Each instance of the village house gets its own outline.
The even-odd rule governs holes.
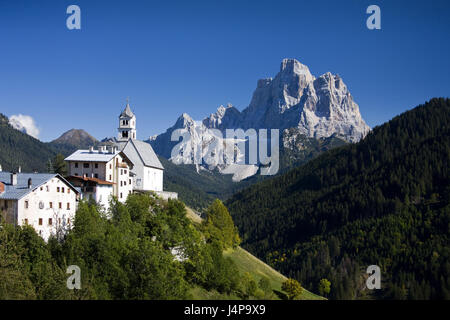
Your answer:
[[[100,146],[97,150],[92,147],[88,150],[78,150],[65,159],[68,165],[68,170],[69,174],[67,179],[77,187],[79,188],[83,199],[91,199],[96,201],[106,209],[109,209],[109,202],[112,196],[116,197],[121,202],[125,202],[128,195],[132,193],[133,187],[133,175],[131,171],[133,164],[123,152],[118,151],[117,147]]]
[[[41,237],[47,241],[51,234],[63,233],[67,231],[73,223],[75,215],[79,193],[67,180],[58,174],[28,173],[0,172],[0,214],[4,222],[19,226],[28,225],[32,226]]]

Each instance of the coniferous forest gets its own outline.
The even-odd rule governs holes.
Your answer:
[[[296,279],[307,289],[322,292],[325,278],[331,283],[328,298],[335,299],[373,298],[398,299],[450,299],[450,293],[450,202],[450,99],[438,98],[430,101],[396,117],[384,125],[376,127],[359,143],[344,146],[327,152],[316,159],[279,177],[261,182],[236,194],[226,203],[239,230],[244,247],[285,274]],[[381,290],[369,290],[365,288],[366,268],[370,265],[378,265],[381,269]]]

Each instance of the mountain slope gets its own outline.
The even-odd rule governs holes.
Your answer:
[[[281,291],[282,284],[287,278],[283,275],[251,254],[240,246],[234,249],[230,248],[224,251],[224,256],[231,259],[235,264],[238,270],[242,274],[249,273],[257,283],[264,277],[268,279],[272,293],[268,298],[273,299],[277,299],[286,294]],[[190,290],[194,299],[204,300],[233,299],[238,299],[238,297],[229,296],[225,294],[221,294],[216,291],[208,291],[199,287],[195,287]],[[204,219],[201,218],[188,207],[186,206],[187,216],[193,223],[195,225],[201,224]],[[323,298],[304,289],[300,298],[302,300],[319,300]]]
[[[165,169],[164,176],[164,189],[177,192],[180,199],[190,206],[200,211],[205,208],[216,198],[223,200],[227,199],[236,192],[245,188],[257,182],[272,177],[257,174],[238,182],[234,182],[231,175],[225,175],[220,173],[217,169],[213,170],[207,170],[200,167],[199,169],[194,165],[175,164],[160,155],[159,158]],[[280,167],[279,174],[303,164],[316,157],[323,152],[345,144],[343,140],[338,137],[320,138],[321,139],[308,138],[298,132],[294,129],[290,129],[287,133],[280,138],[280,145],[284,146],[280,153]]]
[[[323,154],[316,159],[279,177],[257,184],[237,194],[226,203],[243,239],[243,246],[287,275],[295,277],[308,288],[316,286],[321,278],[328,278],[332,283],[331,297],[349,299],[367,295],[369,290],[363,290],[365,270],[369,265],[378,264],[383,272],[383,286],[382,291],[370,294],[385,298],[408,298],[413,299],[450,298],[450,244],[449,240],[450,200],[450,127],[450,99],[433,99],[427,103],[397,117],[382,126],[376,128],[360,143],[332,150]]]
[[[72,129],[62,134],[59,138],[58,138],[50,142],[49,145],[56,151],[64,155],[68,155],[78,149],[87,149],[91,146],[97,145],[99,141],[95,138],[85,131],[81,129]]]
[[[53,159],[56,153],[46,144],[20,131],[13,128],[8,122],[8,118],[0,113],[0,164],[4,171],[12,171],[17,170],[20,165],[23,172],[32,172],[34,171],[43,172],[47,171],[46,165],[49,159]]]

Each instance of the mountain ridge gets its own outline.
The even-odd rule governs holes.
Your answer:
[[[192,162],[196,153],[201,152],[203,157],[208,155],[211,149],[213,154],[222,154],[221,146],[225,143],[225,129],[279,129],[282,133],[287,130],[295,128],[296,134],[301,134],[309,138],[317,139],[330,137],[334,135],[349,142],[356,142],[367,134],[370,129],[362,118],[357,105],[341,77],[327,72],[317,78],[311,74],[308,67],[293,59],[282,59],[279,73],[273,78],[259,79],[251,100],[249,106],[241,112],[231,104],[219,106],[215,113],[211,114],[200,121],[195,121],[187,113],[183,113],[164,133],[151,137],[147,140],[152,146],[156,153],[172,161],[179,162]],[[237,182],[255,173],[258,166],[250,165],[232,165],[225,163],[216,165],[224,173],[231,173]],[[172,152],[179,141],[171,141],[172,134],[179,131],[188,134],[188,138],[184,139],[179,146],[183,150],[183,155],[173,155]],[[216,167],[209,164],[197,164],[209,169]],[[198,146],[202,146],[201,151],[193,151]],[[236,159],[242,157],[237,149]]]

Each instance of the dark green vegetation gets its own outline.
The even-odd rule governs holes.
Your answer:
[[[228,194],[229,190],[233,188],[234,183],[233,183],[231,175],[223,175],[216,171],[211,171],[201,170],[197,173],[195,165],[176,165],[163,157],[159,156],[160,161],[165,169],[164,174],[164,190],[169,190],[178,193],[180,199],[186,203],[190,207],[194,209],[203,211],[215,198],[224,199],[221,195]]]
[[[238,299],[273,298],[270,285],[262,281],[260,289],[256,277],[246,272],[241,272],[231,258],[223,255],[223,249],[236,251],[239,239],[233,222],[227,210],[218,199],[208,210],[208,220],[199,224],[194,224],[187,218],[184,203],[177,201],[164,201],[147,194],[129,195],[125,205],[112,200],[110,212],[105,212],[92,203],[80,202],[73,228],[64,236],[52,237],[46,244],[30,226],[16,227],[0,223],[0,299],[180,299],[193,298],[210,293],[216,297],[226,296]],[[78,265],[81,270],[81,290],[67,290],[66,285],[67,275],[65,271],[69,265]],[[176,247],[177,253],[170,253]]]
[[[87,148],[91,145],[89,141],[93,142],[97,141],[82,130],[71,130],[67,132],[59,138],[49,143],[44,143],[10,126],[7,116],[0,114],[0,164],[4,171],[17,171],[20,165],[22,172],[56,172],[64,175],[67,171],[63,158],[79,148]]]
[[[164,189],[179,193],[179,198],[189,206],[197,210],[202,211],[216,198],[223,200],[227,199],[237,192],[258,182],[274,176],[263,176],[258,173],[255,175],[239,182],[232,182],[232,175],[224,175],[215,170],[210,171],[206,170],[197,170],[195,165],[176,165],[160,155],[159,158],[165,169],[164,176]],[[345,144],[343,140],[334,136],[322,139],[317,139],[309,138],[297,133],[295,129],[290,129],[287,131],[290,136],[295,136],[295,141],[286,144],[287,147],[283,147],[283,139],[280,137],[280,169],[278,174],[282,174],[292,168],[299,166],[316,157],[323,152]]]
[[[240,232],[244,247],[285,274],[300,281],[305,288],[326,290],[326,285],[319,280],[326,278],[331,282],[329,296],[333,299],[371,298],[420,299],[450,299],[450,238],[450,99],[433,99],[427,103],[407,112],[376,128],[361,142],[329,151],[301,167],[292,170],[282,176],[259,183],[237,194],[228,201],[227,205]],[[366,267],[373,264],[380,266],[382,274],[382,289],[369,292],[365,287]]]
[[[55,156],[56,152],[48,145],[22,132],[15,129],[9,125],[8,118],[1,114],[0,115],[0,164],[4,171],[17,171],[20,165],[23,172],[32,172],[36,171],[43,172],[47,172],[47,162]]]

